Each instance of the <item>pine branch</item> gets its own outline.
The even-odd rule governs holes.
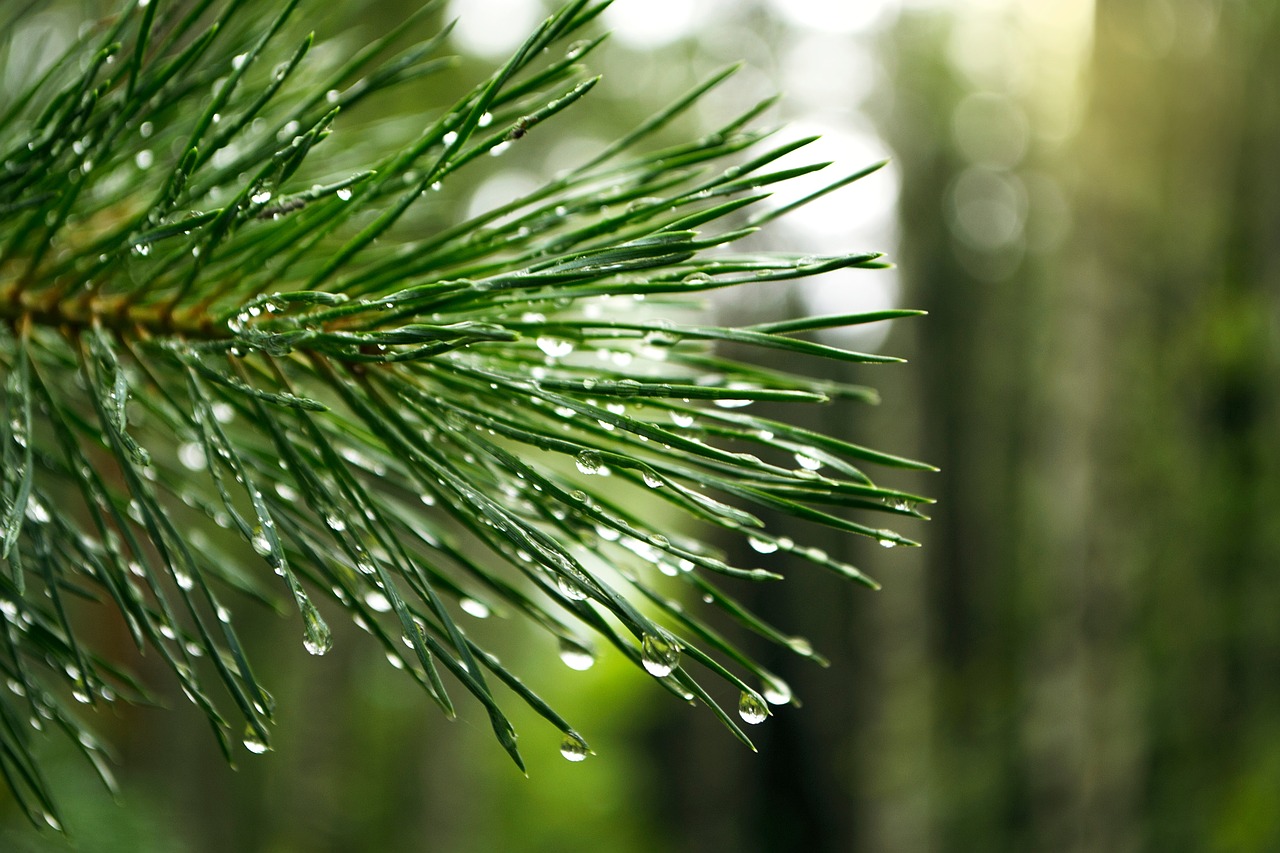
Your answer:
[[[584,737],[505,668],[459,620],[493,611],[516,614],[556,637],[570,667],[590,666],[594,642],[609,643],[674,694],[707,705],[739,739],[791,693],[782,681],[670,595],[669,576],[749,630],[820,661],[807,642],[759,621],[725,590],[731,583],[776,581],[774,572],[733,566],[707,540],[662,532],[657,505],[747,537],[758,552],[787,551],[847,578],[875,586],[859,569],[765,529],[756,510],[769,509],[898,545],[912,541],[835,513],[847,508],[914,517],[925,498],[876,485],[861,466],[928,467],[742,411],[751,401],[823,402],[835,396],[874,400],[872,391],[716,356],[712,345],[728,342],[778,355],[861,363],[896,361],[795,337],[817,329],[910,316],[910,311],[812,318],[733,329],[693,321],[689,305],[710,290],[883,265],[877,253],[806,257],[735,250],[733,245],[778,214],[758,206],[771,186],[824,166],[768,171],[805,141],[769,147],[768,133],[749,129],[764,103],[701,139],[657,149],[662,134],[734,71],[719,73],[585,163],[521,197],[460,223],[436,220],[435,201],[483,154],[518,156],[522,140],[578,105],[598,82],[580,63],[602,40],[580,37],[606,3],[574,0],[544,22],[511,59],[421,128],[380,152],[345,125],[352,106],[452,67],[444,31],[393,56],[393,46],[435,7],[335,67],[315,57],[312,35],[296,32],[296,0],[270,5],[210,0],[188,5],[133,0],[0,106],[0,363],[4,378],[0,602],[5,618],[0,666],[13,694],[0,700],[0,770],[28,815],[59,823],[33,751],[32,729],[64,729],[109,780],[102,752],[74,705],[146,698],[124,668],[89,648],[69,597],[114,607],[140,651],[158,653],[208,719],[225,753],[268,750],[273,706],[237,636],[230,606],[240,598],[286,595],[297,605],[306,651],[324,655],[333,638],[313,596],[355,619],[448,715],[459,687],[485,707],[501,746],[522,766],[498,684],[559,729],[567,758],[588,754]],[[739,715],[724,711],[699,680],[710,675],[741,692]],[[0,44],[19,37],[23,11],[0,29]],[[836,190],[879,166],[831,182]]]

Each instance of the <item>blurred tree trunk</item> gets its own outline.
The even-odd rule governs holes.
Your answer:
[[[1113,533],[1108,549],[1118,560],[1108,576],[1136,580],[1146,697],[1147,742],[1140,751],[1146,774],[1137,804],[1145,811],[1143,834],[1151,849],[1275,849],[1280,843],[1280,817],[1272,805],[1280,800],[1280,633],[1279,532],[1275,513],[1280,457],[1277,447],[1280,313],[1280,168],[1275,153],[1280,147],[1280,10],[1266,2],[1160,4],[1130,0],[1105,0],[1098,5],[1095,69],[1095,104],[1082,142],[1085,169],[1110,179],[1085,181],[1091,214],[1081,233],[1100,269],[1098,284],[1114,295],[1108,334],[1119,342],[1107,422],[1113,454],[1105,462],[1131,475],[1109,485]]]
[[[1098,0],[1089,77],[1093,85],[1081,128],[1067,148],[1034,141],[1022,162],[997,178],[1015,180],[1029,198],[1024,243],[991,247],[967,239],[956,200],[961,177],[975,168],[991,181],[991,166],[971,162],[954,144],[956,106],[977,86],[948,63],[953,24],[939,15],[905,18],[894,33],[894,93],[885,121],[906,177],[902,202],[907,303],[931,311],[916,357],[925,458],[940,465],[938,517],[928,533],[929,620],[937,682],[934,744],[935,838],[943,849],[1131,850],[1274,849],[1280,842],[1280,731],[1278,538],[1277,339],[1280,334],[1280,163],[1280,59],[1274,5]],[[1036,231],[1052,209],[1036,191],[1047,179],[1074,197],[1076,233],[1059,249],[1037,245]]]

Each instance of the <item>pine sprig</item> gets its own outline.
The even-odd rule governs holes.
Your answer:
[[[0,771],[30,816],[59,822],[32,748],[32,729],[64,728],[107,777],[101,747],[80,721],[74,705],[144,697],[124,670],[88,647],[66,599],[84,598],[116,608],[138,648],[158,653],[209,720],[225,753],[268,750],[273,705],[236,634],[231,606],[239,597],[288,595],[298,609],[306,651],[324,655],[334,638],[313,597],[326,598],[360,624],[448,715],[459,687],[483,705],[501,745],[523,767],[502,701],[510,692],[562,732],[566,757],[586,756],[586,741],[459,623],[463,615],[514,613],[558,638],[566,663],[589,666],[594,638],[613,646],[677,696],[708,705],[737,737],[791,694],[781,680],[671,596],[668,575],[751,631],[821,661],[809,644],[757,619],[726,591],[730,584],[778,580],[766,569],[734,566],[707,540],[663,532],[658,506],[746,536],[758,552],[786,551],[845,577],[874,585],[859,569],[765,529],[758,510],[783,513],[898,545],[910,540],[835,512],[847,508],[917,517],[921,497],[876,485],[861,466],[928,467],[745,412],[752,401],[874,400],[870,390],[715,356],[712,345],[727,342],[769,355],[872,364],[897,360],[814,342],[796,334],[911,315],[910,310],[811,318],[732,329],[697,321],[689,305],[709,290],[883,266],[876,252],[816,257],[734,250],[779,211],[759,207],[770,187],[827,165],[768,170],[811,140],[768,146],[769,133],[749,128],[767,101],[696,141],[657,149],[660,135],[734,71],[720,72],[589,160],[527,194],[459,223],[433,221],[434,201],[485,155],[517,156],[523,139],[578,105],[598,82],[581,64],[602,39],[582,34],[607,3],[573,0],[545,21],[506,64],[392,147],[349,138],[344,116],[359,102],[448,69],[447,30],[392,56],[394,44],[435,7],[335,67],[315,58],[312,35],[295,32],[298,0],[266,5],[214,0],[182,5],[136,0],[77,40],[62,58],[0,107],[0,356],[4,379],[0,600],[9,695],[0,700]],[[698,679],[710,674],[742,695],[738,715],[724,710]],[[879,165],[839,179],[789,208],[851,183]],[[0,44],[20,32],[21,13],[0,30]]]

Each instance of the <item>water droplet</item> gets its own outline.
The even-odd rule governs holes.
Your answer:
[[[179,587],[184,590],[188,591],[192,589],[194,585],[194,581],[190,575],[184,572],[179,571],[175,571],[175,579]]]
[[[194,442],[188,442],[180,445],[178,449],[178,457],[181,464],[189,470],[196,471],[204,468],[206,464],[206,455],[202,446]]]
[[[803,469],[810,471],[817,471],[823,466],[823,462],[818,459],[801,452],[797,452],[793,455],[796,461]]]
[[[740,697],[738,709],[739,715],[744,722],[753,725],[761,724],[769,715],[769,711],[764,701],[753,693],[744,690]]]
[[[331,650],[333,643],[331,630],[309,599],[303,599],[302,614],[304,622],[304,647],[307,652],[313,655],[323,655]]]
[[[241,53],[232,58],[232,65],[233,69],[238,69],[242,68],[247,59],[247,54]]]
[[[580,762],[586,759],[590,749],[583,739],[574,734],[566,734],[561,742],[560,751],[562,756],[567,760],[571,762]]]
[[[879,537],[878,541],[881,546],[885,548],[893,548],[898,544],[896,540],[896,534],[892,531],[885,529],[877,531]]]
[[[491,125],[494,117],[491,112],[485,112],[480,117],[477,122],[478,127],[484,128]]]
[[[695,420],[694,416],[685,412],[671,411],[670,418],[675,425],[679,427],[686,428],[690,427],[694,424]]]
[[[135,256],[145,257],[149,255],[151,250],[150,244],[140,243],[133,246],[131,251]]]
[[[476,618],[484,619],[490,616],[491,612],[490,608],[482,602],[471,598],[463,598],[459,599],[459,606],[463,611]]]
[[[259,732],[250,725],[247,725],[245,731],[243,742],[246,749],[250,752],[256,754],[262,754],[268,751],[270,748],[266,741]]]
[[[54,830],[60,832],[62,831],[62,825],[51,813],[45,812],[42,815],[43,821]]]
[[[254,530],[250,543],[256,553],[262,556],[267,556],[271,554],[272,550],[271,544],[262,527],[258,526]]]
[[[327,103],[337,103],[340,97],[340,93],[335,89],[331,89],[326,92],[325,96]]]
[[[711,275],[704,272],[694,272],[684,277],[683,281],[687,283],[692,283],[696,284],[709,282],[713,280]]]
[[[647,469],[642,472],[642,479],[646,486],[650,488],[659,488],[663,486],[662,480],[655,474]]]
[[[336,532],[342,532],[346,530],[346,524],[343,519],[336,515],[330,515],[325,518],[327,526]]]
[[[575,41],[569,45],[566,54],[566,58],[570,60],[577,60],[590,45],[590,40],[583,39]]]
[[[797,653],[807,657],[813,654],[812,644],[806,639],[802,637],[792,637],[787,642],[788,646]]]
[[[364,601],[369,608],[377,612],[387,612],[391,610],[392,606],[390,601],[383,593],[376,591],[370,591],[364,597]]]
[[[752,549],[759,553],[766,554],[775,553],[778,549],[778,542],[750,536],[748,536],[748,543]]]
[[[592,667],[595,662],[595,657],[590,649],[571,640],[562,638],[560,642],[559,655],[563,663],[571,669],[578,671],[584,671]]]
[[[790,702],[793,695],[790,686],[783,681],[775,678],[765,683],[762,689],[762,696],[769,703],[773,705],[784,705]]]
[[[504,140],[493,147],[489,151],[490,156],[496,157],[500,156],[508,150],[512,143],[508,140]]]
[[[51,518],[47,510],[41,502],[32,496],[28,500],[25,510],[26,517],[31,521],[38,524],[42,524],[50,522]]]
[[[555,579],[556,586],[560,593],[567,599],[574,601],[581,601],[587,598],[587,593],[580,588],[571,580],[558,574]]]
[[[144,149],[137,152],[134,159],[137,167],[144,170],[150,168],[154,162],[154,157],[153,152],[149,149]]]
[[[644,668],[652,675],[656,677],[664,677],[670,674],[678,665],[680,657],[680,648],[678,644],[653,634],[645,634],[642,641],[641,658]]]
[[[576,457],[576,466],[581,473],[590,475],[599,474],[604,466],[601,456],[598,452],[591,450],[582,450]]]
[[[537,346],[549,357],[557,358],[569,355],[574,349],[574,343],[568,340],[546,336],[541,336],[536,339]]]
[[[454,131],[449,131],[444,134],[442,141],[445,146],[452,146],[458,141],[458,133]]]
[[[349,201],[352,197],[352,191],[348,188],[344,188],[337,190],[336,194],[339,199],[343,201]]]

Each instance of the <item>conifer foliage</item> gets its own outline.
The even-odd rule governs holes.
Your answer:
[[[735,244],[790,208],[760,206],[772,185],[821,168],[771,165],[806,142],[772,145],[752,124],[767,102],[698,140],[662,148],[655,140],[733,71],[726,70],[541,187],[464,221],[436,222],[431,211],[460,171],[489,154],[519,158],[522,140],[571,113],[599,81],[583,65],[602,40],[591,24],[607,3],[573,0],[545,21],[512,58],[438,114],[373,127],[369,133],[343,132],[351,107],[397,87],[430,86],[448,68],[448,29],[406,48],[438,3],[353,55],[318,50],[304,30],[306,1],[131,0],[115,15],[85,27],[60,59],[4,86],[0,101],[0,453],[0,671],[0,772],[33,820],[59,821],[33,750],[39,731],[63,730],[111,782],[102,747],[86,726],[90,706],[146,698],[125,662],[93,648],[88,623],[118,622],[143,654],[159,657],[209,721],[225,753],[268,750],[274,703],[237,636],[233,614],[245,598],[292,599],[305,651],[327,653],[335,614],[356,621],[447,715],[465,693],[488,715],[501,747],[522,763],[503,703],[526,702],[559,731],[566,758],[585,757],[587,741],[485,648],[483,614],[500,613],[554,635],[569,666],[589,666],[598,645],[612,646],[671,693],[709,707],[738,738],[791,691],[703,618],[717,607],[743,627],[817,659],[807,643],[763,622],[735,602],[733,587],[779,580],[770,570],[730,565],[716,547],[655,520],[691,515],[705,534],[717,527],[870,586],[860,570],[765,528],[757,512],[783,513],[896,545],[913,543],[844,509],[913,516],[922,498],[873,484],[864,466],[926,466],[752,414],[752,401],[822,402],[838,396],[872,400],[870,390],[788,372],[795,355],[847,362],[895,361],[815,342],[805,332],[914,314],[898,310],[727,328],[698,321],[687,305],[712,289],[804,278],[840,268],[882,266],[876,253],[818,257],[738,251]],[[0,49],[11,50],[33,2],[0,21]],[[723,342],[759,350],[761,368],[716,354]],[[726,681],[740,706],[731,714],[710,693],[703,681]],[[875,167],[835,180],[817,196],[854,182]]]

